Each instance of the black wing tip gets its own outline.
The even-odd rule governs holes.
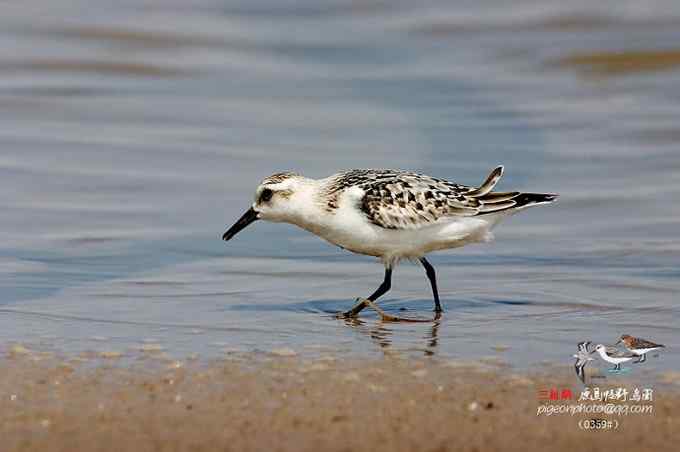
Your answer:
[[[513,200],[517,202],[517,207],[525,206],[535,204],[551,203],[555,201],[560,195],[553,193],[521,193]]]
[[[643,345],[647,345],[651,347],[661,348],[665,348],[665,345],[661,344],[654,343],[650,341],[647,341],[647,343]]]

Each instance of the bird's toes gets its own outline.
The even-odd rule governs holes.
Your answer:
[[[335,314],[335,317],[339,319],[348,319],[357,318],[358,316],[358,314],[347,311],[349,312],[339,312]]]
[[[367,305],[368,301],[363,298],[359,297],[356,299],[356,303],[353,308],[349,310],[344,312],[340,312],[336,314],[336,318],[345,319],[350,319],[357,318],[360,311],[364,309]]]

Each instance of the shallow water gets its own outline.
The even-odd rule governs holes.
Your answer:
[[[645,56],[644,52],[673,50],[680,37],[680,6],[663,0],[644,10],[637,2],[516,2],[511,10],[497,2],[452,5],[438,1],[416,8],[409,2],[248,2],[249,7],[219,0],[106,2],[94,1],[24,2],[2,8],[0,35],[0,342],[65,351],[139,349],[156,343],[171,355],[219,356],[230,351],[266,351],[285,346],[310,355],[330,348],[353,354],[429,354],[465,358],[496,355],[521,367],[544,361],[569,363],[580,340],[611,343],[624,332],[667,344],[668,350],[644,369],[674,368],[680,361],[673,349],[679,347],[680,207],[680,73],[669,54]],[[496,242],[432,255],[446,312],[440,322],[429,324],[385,324],[369,313],[357,324],[332,318],[379,285],[383,269],[370,258],[351,255],[291,226],[257,223],[226,244],[219,237],[249,204],[258,181],[275,171],[294,170],[316,178],[351,167],[395,167],[422,171],[466,184],[477,184],[499,162],[507,167],[500,189],[560,192],[559,203],[520,214],[496,229]],[[427,316],[433,303],[421,268],[407,263],[396,269],[392,291],[380,302],[389,312]]]

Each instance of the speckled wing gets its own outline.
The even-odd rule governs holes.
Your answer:
[[[578,358],[575,363],[574,368],[576,373],[581,382],[585,384],[585,366],[587,365],[588,361]]]
[[[638,338],[633,338],[631,342],[631,348],[636,349],[656,348],[660,348],[664,347],[664,345],[655,343],[644,339]]]
[[[342,173],[336,183],[347,187],[356,186],[364,190],[360,208],[372,223],[387,229],[418,229],[452,217],[469,217],[504,210],[517,205],[518,192],[492,193],[491,191],[502,175],[503,167],[497,167],[480,187],[475,188],[420,174],[393,170],[355,170]]]

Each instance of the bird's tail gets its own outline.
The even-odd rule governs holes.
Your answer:
[[[504,167],[502,165],[497,167],[491,172],[483,183],[476,189],[466,194],[467,196],[476,197],[482,197],[490,193],[502,176],[504,171]]]
[[[546,204],[552,203],[558,196],[557,194],[533,193],[520,193],[517,197],[512,199],[517,203],[515,207],[520,208],[531,206],[533,205]]]
[[[480,203],[479,214],[483,214],[492,213],[509,210],[514,211],[536,205],[552,203],[558,196],[557,194],[547,193],[496,192],[491,192],[502,176],[504,170],[503,166],[498,166],[493,170],[482,184],[477,188],[467,193],[465,195],[477,199]]]

